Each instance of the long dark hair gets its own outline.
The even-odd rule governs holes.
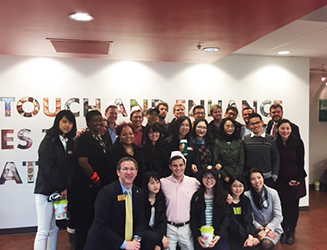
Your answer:
[[[155,124],[148,124],[145,128],[145,132],[144,130],[145,136],[145,147],[150,153],[154,158],[160,158],[162,146],[163,144],[163,139],[162,137],[160,125],[157,123],[153,123]],[[151,140],[150,140],[148,135],[149,135],[150,132],[159,132],[160,135],[159,138],[155,144],[156,145],[153,145]]]
[[[179,129],[182,123],[186,120],[188,120],[190,126],[190,130],[186,136],[186,139],[189,139],[191,133],[192,125],[190,118],[186,116],[182,116],[178,118],[174,123],[172,134],[174,139],[175,138],[179,140]]]
[[[209,144],[209,145],[213,143],[214,140],[212,135],[209,129],[209,126],[207,120],[203,118],[197,120],[195,120],[193,125],[192,134],[192,135],[196,142],[197,137],[196,130],[197,125],[201,122],[204,122],[206,124],[207,128],[207,132],[205,136],[204,135],[205,144]]]
[[[250,186],[250,190],[254,190],[254,188],[251,183],[251,175],[254,173],[258,173],[262,176],[263,180],[264,183],[264,176],[262,172],[262,171],[256,168],[252,168],[249,172],[248,175]]]
[[[57,134],[61,135],[62,133],[62,132],[59,127],[59,122],[64,118],[62,117],[66,117],[68,121],[73,123],[73,126],[70,132],[65,135],[68,139],[72,139],[75,137],[76,133],[76,120],[74,115],[71,111],[67,110],[61,110],[56,116],[52,127],[49,129],[48,129],[46,134]]]
[[[146,205],[148,202],[149,195],[148,184],[151,179],[153,179],[160,182],[160,180],[159,176],[156,172],[150,171],[152,172],[145,172],[143,176],[142,189],[144,192],[146,199],[145,198]],[[163,210],[166,208],[165,201],[165,197],[160,186],[160,189],[158,193],[156,195],[156,201],[155,201],[158,206],[159,210]]]
[[[216,210],[217,209],[224,212],[227,210],[227,194],[224,189],[218,176],[218,174],[214,174],[215,180],[216,180],[216,184],[214,187],[214,202],[213,200],[214,208],[212,209]],[[206,188],[203,183],[203,179],[202,177],[201,179],[201,184],[197,192],[198,192],[199,196],[199,205],[205,206],[205,203],[204,196]],[[202,176],[203,177],[204,174],[202,174]]]
[[[226,141],[230,141],[239,139],[237,135],[236,128],[236,122],[230,118],[224,118],[221,123],[219,127],[219,130],[218,135],[219,139]],[[231,121],[235,129],[232,135],[229,135],[225,132],[224,127],[224,126],[227,121]]]
[[[292,130],[291,134],[290,135],[286,141],[285,143],[285,147],[294,147],[298,145],[298,141],[299,139],[293,133],[292,123],[287,119],[281,119],[277,124],[277,131],[281,125],[285,123],[288,123],[290,126]],[[282,148],[284,146],[283,141],[278,132],[277,135],[277,140],[278,148]]]

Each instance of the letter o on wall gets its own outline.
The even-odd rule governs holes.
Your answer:
[[[39,102],[35,99],[31,97],[22,97],[17,103],[17,110],[19,114],[25,117],[32,117],[38,114],[39,110],[40,110],[40,106]],[[25,112],[23,108],[24,103],[27,103],[25,102],[30,102],[32,103],[34,107],[32,111],[30,112]]]

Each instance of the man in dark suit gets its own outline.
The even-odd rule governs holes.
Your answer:
[[[277,124],[283,117],[283,107],[279,104],[272,104],[270,107],[270,115],[271,119],[268,123],[266,130],[266,133],[271,135],[274,137],[278,136],[277,135]],[[300,138],[301,138],[299,130],[299,128],[296,124],[292,123],[291,122],[292,133]]]
[[[150,248],[145,248],[147,243],[140,242],[144,234],[145,230],[144,203],[144,192],[133,184],[138,171],[138,164],[132,157],[124,157],[117,163],[117,170],[118,180],[108,185],[101,190],[98,195],[95,204],[95,218],[89,232],[86,245],[84,250],[95,250],[108,249],[112,250],[119,249],[130,249],[137,250],[141,249],[141,244],[143,249],[152,249]],[[126,213],[126,203],[128,192],[130,193],[132,202],[133,218],[132,222],[133,226],[132,239],[126,239],[125,233]]]

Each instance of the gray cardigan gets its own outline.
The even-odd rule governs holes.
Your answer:
[[[284,232],[281,226],[281,223],[283,219],[280,200],[278,194],[276,190],[269,187],[265,186],[267,188],[268,192],[268,198],[269,206],[268,208],[264,208],[260,210],[257,207],[254,203],[252,198],[251,191],[246,191],[244,194],[250,199],[252,208],[253,210],[253,224],[257,230],[258,229],[262,226],[262,227],[266,227],[266,226],[272,230],[276,233],[280,235]]]

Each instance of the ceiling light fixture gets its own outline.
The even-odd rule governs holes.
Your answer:
[[[323,75],[321,78],[321,81],[325,82],[327,78],[327,72],[324,67],[324,64],[322,64],[322,68],[321,73],[322,71]],[[326,84],[327,86],[327,81]]]
[[[321,68],[310,68],[310,72],[314,73],[316,72],[322,75],[321,77],[321,81],[326,83],[327,86],[327,70],[324,68],[324,64],[323,63]]]
[[[209,52],[210,53],[219,51],[219,48],[217,47],[206,47],[202,49],[206,52]]]
[[[278,54],[281,55],[285,55],[290,54],[290,51],[279,51]]]
[[[72,20],[82,22],[89,22],[94,20],[94,17],[91,15],[87,13],[82,13],[78,12],[80,13],[73,13],[69,14],[68,18],[69,17]]]

